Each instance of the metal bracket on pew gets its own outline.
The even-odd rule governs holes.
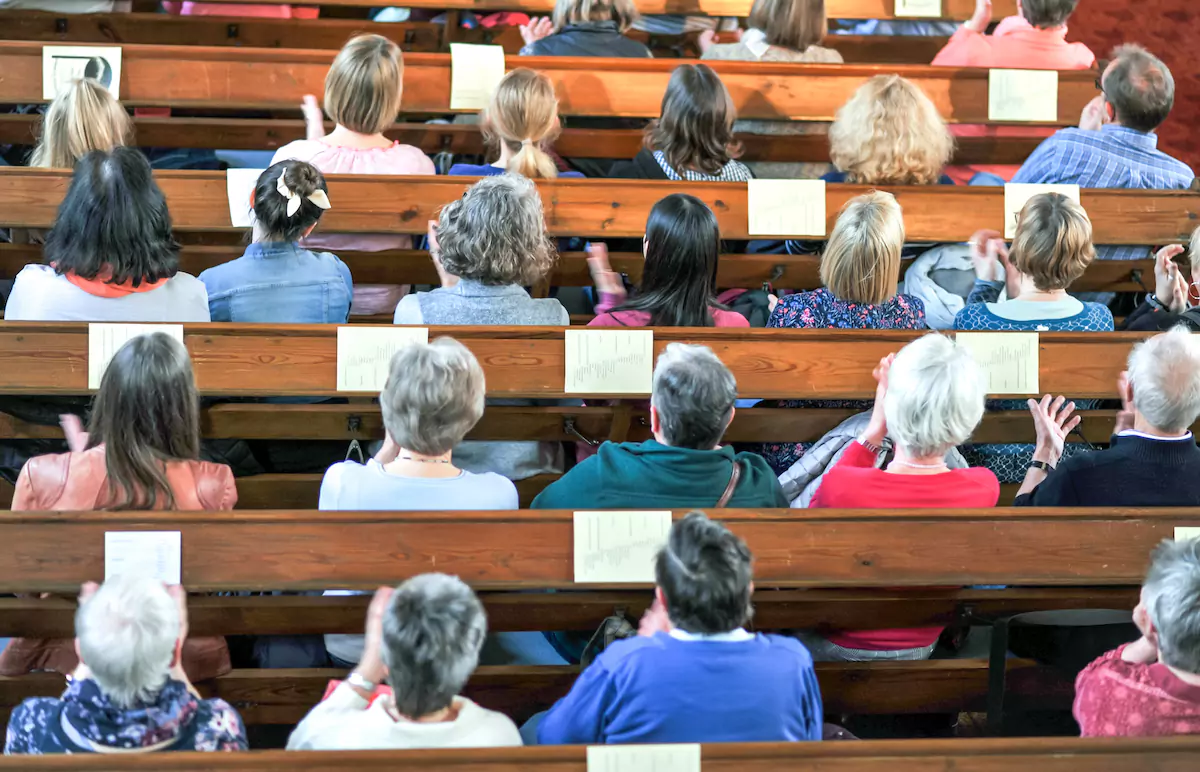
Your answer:
[[[576,426],[575,418],[571,416],[564,417],[563,429],[565,433],[573,435],[577,437],[582,441],[591,447],[595,447],[599,445],[600,441],[592,439],[584,435]]]
[[[347,433],[353,437],[357,435],[362,429],[362,417],[359,415],[348,415],[346,419],[346,427]]]
[[[64,34],[68,32],[69,26],[68,18],[63,17],[59,17],[55,19],[55,32],[58,34]]]

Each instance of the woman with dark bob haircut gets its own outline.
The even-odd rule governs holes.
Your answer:
[[[210,320],[206,288],[196,277],[177,271],[179,246],[173,237],[171,220],[164,195],[155,182],[148,162],[138,150],[119,146],[110,151],[93,151],[80,158],[44,248],[45,265],[27,265],[17,276],[4,313],[8,320],[150,322],[206,322]]]
[[[740,147],[733,136],[737,113],[730,94],[716,73],[705,64],[684,64],[673,71],[662,101],[660,118],[647,127],[643,148],[631,161],[615,163],[609,176],[615,178],[644,179],[666,179],[678,181],[746,181],[754,177],[748,167],[735,159],[740,153]]]
[[[705,203],[688,194],[673,194],[656,202],[648,217],[643,245],[644,263],[640,285],[633,297],[627,298],[621,277],[609,267],[607,247],[602,243],[590,243],[588,260],[600,297],[596,307],[597,315],[588,326],[621,326],[748,327],[749,323],[742,315],[722,307],[716,302],[716,285],[720,243],[720,235],[716,216]]]
[[[160,510],[229,511],[236,505],[237,495],[233,474],[227,465],[200,461],[199,399],[187,350],[175,339],[161,332],[136,337],[122,345],[106,368],[92,406],[87,433],[73,415],[62,420],[70,452],[33,457],[23,466],[14,489],[13,512]],[[0,656],[0,675],[13,676],[40,669],[72,674],[79,662],[71,640],[16,638]],[[192,681],[208,679],[229,669],[229,654],[223,638],[189,638],[183,645],[182,664]]]

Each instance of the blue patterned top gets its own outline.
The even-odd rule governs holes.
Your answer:
[[[924,304],[919,298],[899,293],[883,303],[874,304],[850,302],[839,299],[827,287],[809,292],[802,292],[781,298],[766,325],[770,328],[860,329],[926,329]]]
[[[248,749],[244,725],[237,711],[222,699],[201,700],[194,696],[181,681],[169,680],[151,702],[136,704],[129,708],[116,707],[103,692],[93,679],[73,680],[60,698],[28,698],[10,715],[4,754],[86,753],[116,749],[127,752],[178,751],[235,751]]]
[[[967,305],[955,316],[955,330],[1006,331],[1068,331],[1109,332],[1114,330],[1114,319],[1109,309],[1100,303],[1082,302],[1082,310],[1071,316],[1021,320],[1007,318],[996,313],[991,307],[999,298],[1003,283],[977,280],[967,299]]]

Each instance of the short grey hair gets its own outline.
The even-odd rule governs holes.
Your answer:
[[[1112,62],[1102,75],[1102,91],[1107,101],[1113,106],[1117,119],[1123,126],[1146,133],[1151,132],[1166,121],[1173,107],[1175,95],[1175,83],[1169,68],[1158,58],[1142,47],[1134,44],[1125,44],[1114,49]]]
[[[917,456],[942,455],[951,448],[966,441],[982,418],[985,406],[986,386],[983,374],[969,352],[950,338],[937,333],[930,333],[908,344],[897,354],[890,370],[884,405],[889,435],[898,446]]]
[[[483,179],[471,186],[461,198],[443,207],[440,213],[437,234],[438,256],[445,270],[451,275],[493,286],[508,285],[529,286],[544,278],[554,265],[556,254],[553,244],[546,233],[542,202],[533,181],[520,175],[504,174]]]
[[[668,446],[708,450],[717,445],[729,423],[736,398],[736,381],[732,373],[707,346],[670,343],[658,358],[653,377],[652,405],[657,411],[663,435]]]
[[[397,710],[407,718],[419,718],[446,708],[461,690],[476,667],[487,630],[486,616],[482,605],[472,590],[458,578],[438,573],[414,576],[398,587],[384,616],[382,658],[387,667]]]
[[[1165,540],[1154,551],[1151,566],[1143,586],[1142,601],[1158,636],[1158,648],[1161,660],[1167,665],[1191,673],[1200,673],[1200,540],[1188,539],[1180,541]]]
[[[486,386],[482,369],[472,352],[459,342],[449,337],[441,337],[428,344],[416,343],[402,347],[392,358],[388,378],[379,399],[385,428],[397,445],[423,455],[438,456],[452,450],[481,418],[484,410]]]
[[[1132,386],[1134,408],[1154,429],[1173,434],[1180,434],[1186,431],[1200,414],[1200,345],[1186,327],[1180,325],[1165,333],[1161,333],[1134,346],[1129,356],[1127,366],[1129,382]]]
[[[117,576],[107,580],[76,612],[75,626],[80,655],[100,689],[119,708],[129,708],[140,702],[151,702],[167,681],[180,630],[179,606],[160,581],[146,576]]]

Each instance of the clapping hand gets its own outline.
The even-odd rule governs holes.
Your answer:
[[[1155,289],[1155,298],[1172,313],[1180,313],[1186,310],[1187,283],[1173,259],[1184,252],[1185,248],[1181,245],[1176,244],[1164,247],[1156,253],[1154,270],[1156,282]]]
[[[301,108],[306,127],[306,137],[310,140],[319,140],[325,136],[324,115],[316,97],[310,93],[303,97]]]
[[[63,414],[59,417],[68,447],[71,452],[81,452],[87,449],[89,440],[89,435],[84,429],[81,419],[73,414]]]
[[[651,637],[658,632],[668,633],[672,627],[667,611],[657,596],[653,603],[646,611],[640,621],[638,631],[638,636]]]
[[[520,25],[519,30],[525,44],[529,45],[535,42],[551,35],[554,31],[554,27],[550,18],[546,17],[538,17],[530,19],[529,25]]]
[[[991,0],[976,0],[975,10],[971,19],[964,23],[964,28],[977,32],[982,33],[986,30],[991,21],[993,13]]]
[[[996,281],[997,265],[1001,269],[1009,299],[1017,297],[1020,293],[1020,274],[1012,264],[1009,258],[1009,251],[1001,233],[997,231],[984,229],[976,232],[969,241],[972,263],[975,269],[977,279],[990,282]]]
[[[612,270],[609,260],[606,243],[588,243],[587,248],[587,263],[594,283],[599,293],[604,295],[624,297],[626,293],[621,276]]]
[[[1075,404],[1062,396],[1054,398],[1047,394],[1040,400],[1028,399],[1027,404],[1033,416],[1037,438],[1033,458],[1055,466],[1062,455],[1066,439],[1070,432],[1076,428],[1082,420],[1080,416],[1074,415]]]
[[[888,376],[896,354],[890,354],[881,359],[879,363],[873,371],[873,376],[877,383],[876,395],[871,417],[862,439],[877,447],[881,445],[887,433],[887,423],[884,408],[884,404],[888,386]]]

